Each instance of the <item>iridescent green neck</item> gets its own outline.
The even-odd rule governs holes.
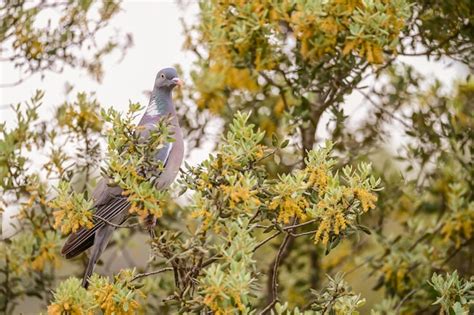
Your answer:
[[[155,89],[152,93],[151,99],[146,112],[149,115],[164,115],[174,113],[174,107],[172,101],[171,90],[166,88],[161,88],[159,89]]]

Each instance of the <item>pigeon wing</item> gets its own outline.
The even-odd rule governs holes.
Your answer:
[[[62,248],[61,254],[68,259],[78,255],[90,247],[94,244],[95,232],[100,228],[109,222],[116,224],[121,224],[127,217],[130,204],[126,197],[122,196],[122,189],[117,186],[108,186],[106,178],[103,178],[94,190],[93,197],[95,201],[94,206],[94,225],[91,229],[81,228],[76,232],[71,234]],[[158,152],[156,158],[162,161],[165,169],[169,158],[173,144],[167,142]],[[145,129],[141,136],[146,137],[156,121],[161,118],[156,116],[152,118],[145,120],[144,129]]]
[[[64,256],[68,259],[76,256],[84,251],[93,245],[96,231],[107,223],[105,221],[114,223],[115,224],[121,224],[126,217],[130,204],[125,196],[118,195],[111,196],[107,202],[96,205],[94,213],[96,217],[93,219],[94,225],[91,229],[82,228],[70,235],[63,247],[61,253]]]

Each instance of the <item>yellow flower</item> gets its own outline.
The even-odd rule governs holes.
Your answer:
[[[69,303],[65,303],[61,305],[59,304],[52,304],[48,306],[48,315],[62,315],[66,314],[73,315],[93,315],[93,311],[86,311],[75,305],[70,306]]]
[[[144,296],[140,290],[135,290],[124,285],[121,278],[121,273],[115,277],[115,283],[111,283],[106,279],[102,277],[94,278],[92,279],[90,291],[92,292],[96,302],[102,310],[104,315],[129,315],[136,314],[141,307],[137,300],[135,299],[135,295]]]
[[[302,220],[306,220],[307,216],[305,210],[309,205],[308,201],[302,196],[297,196],[299,197],[294,198],[290,196],[285,196],[281,198],[276,198],[271,201],[268,206],[269,209],[272,210],[279,208],[278,221],[287,224],[289,223],[292,217],[296,217]]]
[[[257,145],[256,149],[255,158],[258,160],[262,159],[264,156],[264,146],[263,146],[259,144],[260,145]]]
[[[315,234],[314,239],[317,244],[320,240],[325,246],[329,240],[330,234],[332,232],[336,235],[338,235],[347,228],[347,221],[341,209],[335,206],[328,206],[325,201],[319,201],[318,206],[322,212],[320,224]]]
[[[318,195],[321,197],[326,192],[328,184],[328,179],[327,170],[322,166],[315,167],[311,165],[308,169],[310,175],[309,176],[308,182],[309,186],[316,190],[318,190]]]
[[[377,201],[377,197],[376,195],[369,192],[366,189],[362,188],[354,188],[353,193],[354,191],[354,197],[358,199],[360,201],[363,211],[366,212],[370,209],[374,209],[375,207],[375,202]]]
[[[201,209],[194,210],[191,214],[191,218],[199,218],[203,219],[203,229],[206,230],[210,227],[212,216],[211,212],[203,208],[199,208]]]

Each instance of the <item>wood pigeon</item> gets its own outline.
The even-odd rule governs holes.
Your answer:
[[[63,247],[61,253],[68,259],[75,257],[92,246],[91,256],[84,274],[82,285],[87,288],[88,284],[88,279],[92,274],[95,264],[106,247],[115,228],[117,228],[105,222],[121,224],[128,218],[130,205],[126,197],[122,195],[122,189],[117,186],[108,186],[108,178],[102,178],[92,194],[94,200],[93,209],[95,215],[104,220],[96,220],[92,229],[82,228],[70,235]],[[144,137],[155,128],[157,122],[163,117],[168,115],[172,118],[170,126],[175,142],[167,143],[158,151],[156,158],[162,161],[164,166],[163,170],[155,183],[158,189],[165,189],[172,183],[177,175],[183,159],[184,148],[182,135],[172,98],[172,91],[175,86],[183,84],[174,68],[166,68],[159,71],[156,77],[154,86],[148,106],[138,125],[145,131],[140,135]],[[155,221],[154,217],[149,223],[154,227]]]

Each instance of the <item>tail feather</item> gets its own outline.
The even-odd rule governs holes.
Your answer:
[[[91,255],[88,262],[83,278],[82,285],[84,288],[88,288],[88,281],[93,272],[96,263],[99,258],[106,247],[110,239],[112,234],[115,229],[115,227],[108,225],[106,225],[97,230],[93,244]]]
[[[80,243],[77,246],[73,247],[70,243],[78,238],[78,236],[74,234],[70,236],[70,237],[66,242],[63,247],[61,251],[61,254],[67,259],[71,259],[77,256],[89,248],[94,244],[95,234],[96,233],[93,233],[86,238]]]

